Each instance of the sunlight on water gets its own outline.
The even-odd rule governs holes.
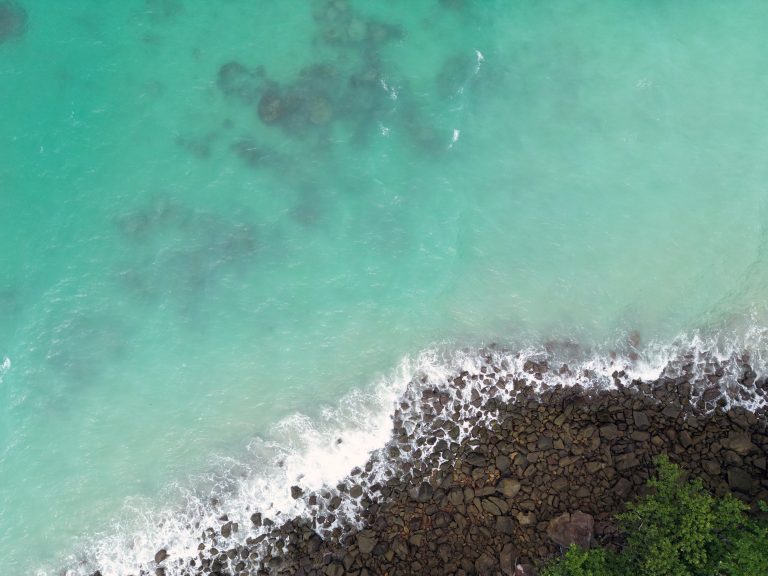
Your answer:
[[[768,275],[766,167],[768,77],[757,74],[768,58],[762,46],[768,10],[764,2],[511,2],[470,0],[368,1],[358,0],[52,2],[48,0],[17,0],[0,3],[0,473],[0,558],[19,571],[59,565],[86,542],[115,539],[114,521],[137,524],[149,509],[179,504],[187,490],[205,494],[229,466],[259,486],[264,447],[286,446],[295,430],[320,430],[311,450],[332,450],[334,433],[361,429],[356,412],[366,405],[372,421],[386,416],[397,386],[375,386],[401,362],[437,345],[447,349],[497,342],[520,347],[565,339],[604,353],[637,330],[644,345],[663,347],[680,333],[729,334],[748,347],[750,331],[765,325],[764,289]],[[335,461],[340,469],[371,447],[364,443]],[[344,398],[368,398],[344,412]]]

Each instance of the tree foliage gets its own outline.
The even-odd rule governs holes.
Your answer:
[[[599,548],[584,551],[572,545],[563,558],[549,566],[543,572],[544,576],[749,576],[768,575],[768,526],[748,517],[746,513],[747,506],[730,495],[716,499],[704,489],[700,480],[684,482],[679,467],[669,462],[665,455],[656,460],[657,476],[649,481],[651,493],[637,502],[628,504],[626,512],[616,516],[626,536],[626,543],[620,554]]]

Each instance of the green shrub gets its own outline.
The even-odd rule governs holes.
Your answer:
[[[635,503],[628,503],[626,512],[616,516],[626,536],[626,544],[618,555],[599,548],[583,551],[572,545],[563,558],[549,566],[542,572],[545,576],[768,576],[768,528],[747,517],[745,505],[729,495],[718,499],[705,491],[700,480],[684,483],[680,469],[669,461],[665,455],[656,459],[657,477],[648,482],[652,493]]]
[[[610,552],[600,548],[582,550],[573,543],[562,560],[545,569],[543,576],[613,576],[621,573],[617,571],[616,560]]]

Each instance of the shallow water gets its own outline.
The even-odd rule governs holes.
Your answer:
[[[516,348],[564,339],[598,352],[624,346],[630,333],[639,333],[646,356],[682,333],[725,334],[739,345],[760,346],[768,263],[766,171],[768,53],[763,48],[768,6],[761,2],[507,2],[458,0],[407,2],[292,0],[206,2],[162,0],[69,3],[23,0],[25,31],[0,42],[0,551],[8,569],[29,570],[65,564],[68,555],[157,519],[147,513],[238,483],[243,477],[258,487],[276,447],[302,446],[290,470],[323,469],[316,481],[332,478],[386,435],[387,409],[399,387],[401,359],[437,345],[447,349],[496,341]],[[346,453],[333,442],[374,422],[379,433]]]

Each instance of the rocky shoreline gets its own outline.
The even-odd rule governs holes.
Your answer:
[[[768,420],[764,401],[768,399],[768,382],[753,371],[746,356],[721,361],[709,356],[679,358],[654,381],[633,380],[622,370],[613,371],[610,386],[586,369],[574,376],[565,364],[553,369],[546,360],[519,359],[518,365],[489,352],[470,370],[461,371],[437,384],[424,375],[413,382],[394,415],[392,441],[331,491],[307,492],[299,484],[286,488],[294,499],[306,501],[309,515],[277,523],[260,513],[252,514],[248,527],[222,514],[219,525],[202,530],[197,557],[185,558],[163,548],[140,574],[240,575],[364,576],[410,574],[471,575],[530,574],[547,559],[562,552],[563,530],[575,530],[580,538],[611,545],[621,541],[612,518],[628,501],[643,493],[656,455],[664,453],[717,494],[731,493],[751,504],[768,497]],[[565,374],[578,383],[567,387],[557,384]],[[751,410],[731,402],[753,400]]]

